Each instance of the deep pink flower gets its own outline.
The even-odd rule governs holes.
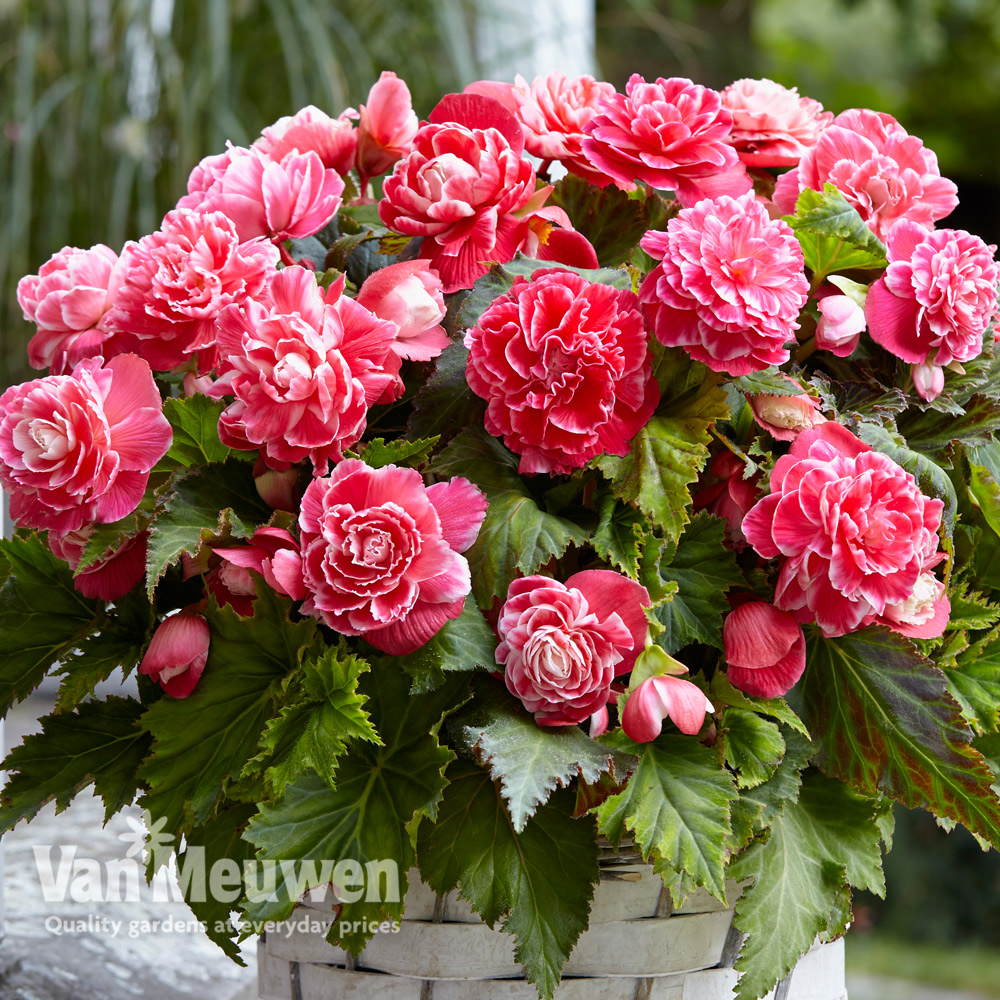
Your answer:
[[[276,592],[297,601],[305,600],[306,592],[302,577],[302,563],[299,545],[288,531],[277,527],[265,526],[257,529],[246,545],[213,548],[214,553],[222,559],[222,564],[208,574],[208,587],[220,604],[228,603],[243,617],[251,616],[253,602],[257,594],[251,570],[263,577],[264,581]]]
[[[713,711],[712,705],[700,688],[682,677],[665,674],[646,678],[629,695],[622,713],[621,722],[626,735],[634,742],[642,743],[654,741],[661,733],[663,720],[668,717],[682,733],[693,736],[698,734],[704,723],[706,714]]]
[[[259,238],[241,244],[233,222],[221,212],[202,213],[177,209],[167,214],[159,230],[135,243],[127,243],[121,258],[122,281],[105,322],[115,336],[109,348],[116,353],[133,352],[146,359],[155,370],[169,370],[197,355],[200,371],[209,371],[215,364],[216,321],[223,308],[260,295],[279,261],[279,251],[269,242]]]
[[[27,275],[18,282],[17,299],[26,320],[35,323],[37,331],[28,344],[28,361],[35,368],[49,368],[54,375],[68,374],[79,361],[102,354],[102,343],[110,336],[104,320],[120,280],[117,254],[107,246],[99,244],[85,250],[66,246],[43,264],[37,275]]]
[[[866,328],[865,312],[854,299],[845,294],[839,294],[833,290],[832,286],[824,286],[830,291],[825,293],[823,289],[817,295],[817,307],[819,314],[815,336],[817,348],[828,351],[839,357],[848,357],[857,347],[861,334]]]
[[[650,84],[636,73],[628,81],[625,95],[615,93],[601,100],[599,113],[584,124],[583,153],[596,168],[615,180],[619,186],[630,190],[639,180],[656,189],[675,191],[682,204],[691,206],[700,199],[724,194],[738,196],[750,190],[751,181],[729,141],[732,124],[731,112],[722,107],[719,93],[683,78],[659,79]]]
[[[535,270],[530,279],[518,276],[510,292],[496,299],[466,335],[465,344],[470,350],[466,374],[470,388],[488,402],[485,425],[490,434],[502,435],[507,446],[520,455],[520,472],[571,472],[599,454],[626,454],[631,438],[650,418],[660,395],[635,294],[589,281],[574,273],[556,269]]]
[[[133,355],[120,355],[103,365],[98,358],[82,361],[71,375],[49,376],[9,388],[0,398],[0,482],[10,495],[11,516],[23,526],[66,533],[95,522],[106,523],[119,520],[135,509],[141,500],[152,468],[168,449],[173,438],[148,363]]]
[[[378,80],[370,89],[366,104],[360,106],[360,121],[357,134],[357,154],[356,163],[363,193],[369,178],[383,174],[410,151],[419,123],[412,107],[411,95],[406,83],[390,71],[383,71]]]
[[[798,681],[805,669],[805,639],[800,625],[791,614],[763,601],[752,600],[736,607],[723,622],[723,636],[728,679],[737,688],[755,697],[772,698],[783,696]]]
[[[694,510],[706,509],[711,513],[726,521],[726,533],[728,541],[737,551],[742,551],[747,543],[742,531],[742,524],[745,513],[755,505],[759,491],[760,474],[756,473],[745,479],[746,463],[729,451],[723,451],[714,457],[708,467],[706,481],[697,494],[693,497],[692,506]]]
[[[202,615],[195,613],[189,608],[162,621],[156,630],[139,667],[139,673],[149,676],[161,686],[168,696],[179,699],[188,697],[195,689],[207,663],[211,637],[209,626]]]
[[[748,397],[755,421],[774,438],[781,441],[793,441],[801,432],[827,420],[820,411],[819,400],[805,392],[795,395],[756,394]],[[795,384],[793,380],[787,379],[790,383]]]
[[[311,271],[294,265],[274,274],[269,287],[269,302],[251,301],[226,309],[219,319],[220,378],[209,392],[213,397],[236,396],[220,417],[219,434],[226,446],[243,450],[259,449],[267,465],[280,470],[309,457],[318,476],[324,473],[330,461],[340,461],[344,449],[356,443],[365,429],[368,409],[396,379],[384,367],[396,330],[343,294],[343,279],[323,292]]]
[[[411,652],[424,644],[449,621],[459,616],[472,585],[468,563],[460,554],[473,544],[486,513],[486,497],[464,478],[458,477],[426,487],[417,471],[391,465],[375,470],[357,459],[341,461],[329,477],[312,480],[304,495],[299,518],[304,584],[309,595],[301,609],[344,635],[360,635],[377,648],[396,656]]]
[[[770,476],[771,491],[744,517],[743,530],[750,543],[763,558],[782,558],[775,599],[777,608],[793,612],[799,621],[815,620],[827,635],[842,635],[912,599],[920,579],[944,557],[937,549],[943,502],[923,496],[913,476],[883,454],[874,451],[839,424],[827,422],[799,434],[788,454],[779,458]]]
[[[972,360],[981,353],[983,336],[997,308],[998,267],[993,258],[996,247],[965,231],[944,229],[929,232],[905,220],[892,227],[887,240],[889,268],[869,289],[865,312],[871,337],[892,354],[916,366],[940,366]],[[919,386],[925,399],[938,393],[933,391],[935,374],[921,371]]]
[[[316,233],[328,223],[340,206],[344,183],[337,171],[326,167],[318,154],[311,150],[304,153],[292,148],[278,161],[259,148],[230,147],[226,153],[204,159],[189,176],[188,194],[179,200],[177,207],[207,212],[221,212],[232,220],[241,241],[263,236],[277,242],[292,238],[302,238]]]
[[[799,95],[796,88],[788,89],[768,79],[743,79],[735,81],[721,92],[721,105],[731,113],[733,121],[730,141],[745,164],[761,167],[795,166],[808,149],[815,145],[821,132],[834,118],[833,113],[824,111],[820,102]]]
[[[832,183],[858,212],[875,235],[884,240],[895,221],[906,219],[928,230],[933,228],[935,221],[948,215],[958,205],[957,190],[953,181],[941,177],[936,156],[917,137],[909,135],[891,115],[853,108],[837,116],[803,157],[798,167],[779,177],[774,193],[774,202],[784,214],[793,214],[799,192],[807,188],[822,192],[825,183]]]
[[[261,137],[252,144],[278,163],[290,152],[294,150],[301,154],[316,152],[325,168],[334,170],[341,176],[345,175],[353,168],[358,141],[352,120],[359,116],[352,108],[345,111],[335,120],[316,107],[310,105],[303,108],[293,116],[281,118],[272,125],[263,129]]]
[[[101,559],[74,575],[74,588],[85,597],[107,601],[114,601],[127,593],[140,582],[145,575],[148,535],[145,531],[128,539],[119,548],[106,550]],[[51,530],[48,535],[48,543],[52,553],[67,563],[71,569],[76,570],[94,527],[88,525],[80,529],[61,534]]]
[[[589,570],[572,575],[564,584],[544,576],[533,576],[513,581],[498,621],[499,646],[496,651],[496,662],[505,668],[505,684],[542,726],[572,725],[588,720],[612,699],[611,683],[617,675],[629,672],[644,647],[648,626],[643,609],[651,603],[645,587],[610,570]]]
[[[736,199],[725,196],[683,210],[669,222],[666,232],[651,230],[639,243],[646,252],[663,262],[644,279],[639,294],[645,316],[661,344],[684,347],[690,356],[714,370],[739,376],[785,362],[790,356],[784,344],[794,338],[799,312],[809,297],[801,247],[789,226],[780,219],[770,219],[765,206],[749,194]]]
[[[437,357],[451,341],[440,324],[446,313],[440,277],[427,260],[400,261],[378,270],[366,278],[355,300],[381,319],[392,323],[398,330],[391,349],[401,358],[424,361]]]

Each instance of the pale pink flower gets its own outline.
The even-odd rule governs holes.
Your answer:
[[[306,593],[302,578],[302,565],[299,545],[287,530],[270,526],[265,526],[257,529],[245,545],[214,547],[213,552],[222,559],[222,564],[210,572],[206,581],[210,590],[220,604],[229,603],[243,618],[253,614],[253,603],[257,594],[251,571],[259,574],[273,591],[297,601],[304,600]]]
[[[738,376],[786,362],[790,355],[784,344],[794,338],[798,316],[809,295],[801,248],[791,228],[780,219],[770,219],[766,208],[751,193],[736,199],[725,196],[682,210],[669,222],[666,232],[651,230],[639,243],[650,256],[663,261],[644,279],[639,294],[646,320],[662,344],[683,347],[689,355],[712,369]]]
[[[356,163],[363,193],[369,179],[383,174],[410,151],[419,123],[412,106],[411,95],[406,83],[390,71],[383,71],[378,80],[370,89],[366,104],[360,106],[360,121],[357,134],[357,150]]]
[[[722,107],[719,93],[683,78],[659,79],[650,84],[636,73],[628,81],[625,95],[616,93],[601,99],[599,112],[584,125],[583,153],[597,169],[612,178],[621,188],[632,189],[639,180],[656,189],[675,191],[685,207],[705,198],[724,194],[738,196],[750,190],[751,181],[729,141],[732,124],[731,112]]]
[[[937,398],[944,390],[944,369],[931,361],[912,366],[911,371],[915,389],[919,396],[926,401],[930,402]]]
[[[806,152],[798,167],[779,177],[774,193],[774,202],[783,213],[792,215],[799,192],[807,188],[822,192],[825,183],[832,183],[858,212],[875,235],[884,240],[895,222],[904,218],[930,231],[936,221],[948,215],[958,205],[957,188],[951,180],[941,177],[936,156],[889,115],[860,108],[842,112],[821,134],[815,145]]]
[[[515,580],[510,586],[505,604],[501,609],[497,629],[501,641],[496,651],[496,662],[504,668],[507,687],[542,726],[563,726],[583,722],[603,709],[612,698],[611,684],[616,676],[630,671],[645,643],[648,627],[643,608],[651,604],[647,590],[641,585],[611,570],[588,570],[573,575],[564,583],[538,575]]]
[[[634,742],[641,743],[654,741],[661,733],[663,720],[668,717],[684,735],[696,736],[703,726],[706,714],[713,711],[712,704],[698,686],[681,677],[667,674],[645,678],[629,695],[622,713],[621,722],[626,735]]]
[[[324,292],[311,271],[294,265],[276,273],[269,286],[269,300],[230,307],[220,316],[218,338],[220,352],[219,379],[208,393],[214,397],[236,396],[220,417],[218,434],[227,447],[259,451],[269,466],[280,470],[309,457],[318,476],[360,438],[365,428],[368,409],[396,379],[383,368],[395,337],[394,325],[381,320],[343,294],[343,278]]]
[[[340,462],[329,477],[312,480],[303,497],[299,519],[304,584],[309,595],[301,609],[344,635],[363,635],[367,642],[392,655],[404,655],[422,646],[450,620],[460,615],[471,586],[469,565],[460,554],[473,544],[486,513],[486,496],[461,476],[426,487],[416,470],[389,465],[376,470],[353,458]]]
[[[804,392],[796,395],[786,395],[756,394],[748,397],[756,423],[778,441],[793,441],[801,432],[826,420],[820,410],[818,399]],[[787,379],[790,383],[795,384],[793,380]]]
[[[210,646],[211,635],[208,623],[202,615],[193,612],[192,607],[162,621],[156,630],[139,667],[139,673],[151,677],[171,698],[182,699],[191,695],[198,683],[206,665]]]
[[[817,348],[828,351],[839,357],[847,357],[857,348],[861,334],[866,328],[865,312],[854,299],[845,294],[838,294],[831,289],[827,294],[820,293],[817,297],[817,308],[820,314],[817,324],[815,338]]]
[[[520,472],[571,472],[599,454],[626,454],[631,438],[650,418],[660,395],[635,294],[592,282],[572,272],[555,269],[535,270],[529,280],[518,275],[510,292],[493,301],[464,339],[469,352],[466,375],[471,390],[488,401],[485,425],[490,434],[502,435],[507,446],[520,455]]]
[[[820,102],[799,95],[796,88],[788,89],[768,79],[744,79],[735,81],[721,92],[721,105],[731,113],[733,121],[730,141],[745,164],[760,167],[783,167],[796,165],[808,149],[815,145],[821,132],[834,118],[833,113],[824,111]]]
[[[223,308],[260,295],[279,261],[279,251],[265,239],[255,239],[241,244],[234,223],[221,212],[202,213],[188,210],[176,210],[168,213],[158,231],[124,247],[121,260],[122,281],[105,321],[114,338],[108,348],[116,353],[133,352],[144,358],[155,370],[169,370],[197,356],[200,371],[209,371],[215,364],[216,321]]]
[[[66,246],[43,264],[37,275],[26,275],[17,284],[17,298],[26,321],[35,323],[37,331],[28,344],[28,359],[33,368],[49,368],[54,375],[67,374],[82,359],[101,355],[103,342],[110,336],[104,321],[120,279],[117,254],[107,246],[99,244],[87,250]]]
[[[336,171],[341,177],[350,171],[354,163],[358,142],[352,119],[358,118],[358,113],[352,109],[347,109],[335,120],[316,107],[310,105],[303,108],[293,116],[282,117],[272,125],[263,129],[261,137],[252,144],[273,160],[279,162],[290,152],[294,150],[301,154],[314,151],[319,157],[324,167]]]
[[[779,609],[793,612],[798,621],[815,621],[828,636],[849,633],[893,606],[904,605],[913,597],[919,580],[944,557],[938,548],[943,502],[923,496],[914,477],[886,456],[873,450],[840,425],[829,421],[800,434],[787,455],[779,458],[770,476],[771,491],[745,517],[742,531],[763,558],[782,558],[774,602]]]
[[[736,607],[723,622],[723,637],[728,680],[737,688],[754,697],[773,698],[783,696],[800,678],[806,666],[805,640],[801,627],[793,615],[763,601],[751,600]]]
[[[145,531],[129,539],[116,549],[110,548],[105,551],[100,559],[73,576],[74,588],[85,597],[107,601],[113,601],[123,596],[135,587],[145,575],[148,535]],[[79,529],[61,534],[55,531],[48,532],[48,544],[53,554],[64,561],[75,571],[79,564],[85,548],[93,532],[93,526],[87,525]]]
[[[116,522],[134,510],[142,499],[151,470],[168,449],[173,438],[148,363],[134,355],[121,355],[103,364],[96,358],[81,362],[71,375],[49,376],[9,388],[0,398],[0,483],[9,494],[11,516],[23,527],[69,532],[88,524]]]

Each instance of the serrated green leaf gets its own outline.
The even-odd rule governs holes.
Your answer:
[[[599,557],[616,566],[632,579],[638,579],[641,555],[641,541],[644,534],[645,524],[643,516],[636,510],[622,503],[610,491],[598,501],[599,523],[589,541]]]
[[[731,832],[730,812],[737,795],[733,776],[721,766],[719,751],[704,746],[692,737],[674,734],[663,734],[650,744],[634,744],[619,732],[601,739],[608,745],[639,757],[639,764],[622,793],[611,797],[596,810],[600,831],[616,844],[629,830],[633,831],[645,858],[652,857],[657,871],[665,867],[674,871],[682,871],[720,900],[725,901],[725,843]]]
[[[963,404],[964,413],[957,414],[931,409],[922,412],[918,409],[912,409],[899,418],[898,426],[912,450],[934,457],[944,457],[954,443],[959,442],[970,448],[987,447],[993,445],[995,434],[1000,428],[1000,410],[995,399],[980,395],[974,395]]]
[[[137,772],[149,748],[150,736],[136,725],[143,709],[139,702],[128,698],[110,697],[106,700],[84,703],[75,712],[50,715],[41,720],[42,732],[26,735],[22,744],[12,750],[2,766],[10,774],[0,797],[0,831],[11,830],[20,819],[31,820],[46,803],[55,800],[57,813],[63,811],[78,792],[92,783],[105,804],[105,820],[132,801],[137,788]]]
[[[520,833],[514,831],[497,788],[486,772],[468,761],[458,760],[447,769],[449,782],[435,823],[423,823],[418,831],[417,854],[422,878],[441,896],[456,888],[491,927],[506,914],[502,930],[516,938],[515,958],[525,965],[528,980],[534,984],[543,1000],[551,1000],[568,956],[585,928],[599,870],[595,825],[592,818],[571,819],[566,794],[539,808]]]
[[[951,608],[947,626],[948,631],[966,630],[979,631],[990,628],[1000,620],[1000,605],[990,601],[981,594],[968,589],[968,584],[953,592],[950,597]]]
[[[993,790],[989,768],[971,745],[972,735],[955,700],[949,695],[946,674],[919,656],[907,639],[882,627],[872,627],[831,640],[814,629],[808,644],[807,666],[801,689],[805,719],[820,746],[819,764],[824,771],[869,794],[885,794],[910,808],[921,807],[958,822],[996,846],[1000,846],[1000,802]]]
[[[801,386],[794,382],[790,382],[786,376],[782,374],[778,368],[773,366],[764,370],[735,378],[733,382],[741,392],[750,395],[763,394],[785,396],[800,395],[803,391]]]
[[[961,707],[966,720],[978,734],[994,733],[1000,723],[1000,637],[994,634],[975,642],[957,656],[956,667],[945,671],[949,689]]]
[[[722,718],[724,744],[727,764],[737,773],[737,784],[741,789],[758,787],[775,772],[785,753],[785,742],[777,725],[743,709],[727,707]]]
[[[222,401],[216,401],[200,393],[184,398],[167,398],[163,405],[163,411],[173,429],[173,441],[169,450],[157,465],[155,471],[171,471],[178,465],[184,466],[201,465],[225,461],[231,450],[221,442],[218,432],[218,420],[226,404]]]
[[[433,447],[439,441],[439,435],[433,437],[410,440],[402,438],[387,442],[380,438],[376,438],[364,444],[359,451],[359,458],[373,468],[380,468],[390,464],[408,466],[417,468],[425,464]]]
[[[449,345],[436,360],[434,371],[413,397],[411,414],[408,423],[409,434],[424,438],[437,437],[446,441],[463,428],[482,427],[487,402],[472,392],[466,381],[466,366],[469,352],[460,341]]]
[[[750,696],[735,688],[723,671],[716,671],[709,685],[709,698],[715,707],[732,706],[767,716],[795,731],[807,740],[811,737],[808,730],[799,717],[782,698],[767,699]]]
[[[869,382],[852,381],[846,382],[835,382],[818,372],[813,374],[809,383],[820,397],[824,410],[832,410],[843,423],[856,423],[866,419],[878,421],[899,414],[907,408],[908,399],[899,387],[886,387],[873,381]]]
[[[147,527],[150,517],[140,508],[117,522],[94,525],[89,534],[74,573],[79,574],[104,558],[108,551],[118,549],[129,539],[136,536]]]

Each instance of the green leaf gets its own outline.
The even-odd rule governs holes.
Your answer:
[[[624,457],[605,455],[594,459],[593,463],[610,482],[612,491],[622,500],[637,507],[662,529],[669,540],[676,540],[689,519],[690,495],[688,487],[697,479],[708,458],[709,428],[716,422],[729,416],[724,392],[709,380],[702,385],[662,405],[657,414],[635,435],[629,452]]]
[[[136,774],[149,748],[150,738],[136,723],[142,711],[142,705],[134,699],[110,697],[104,701],[93,701],[79,706],[76,712],[51,715],[41,719],[42,731],[25,736],[23,743],[10,752],[2,767],[11,774],[3,789],[0,813],[0,831],[11,830],[20,819],[31,820],[45,804],[55,800],[57,813],[63,811],[79,791],[92,784],[105,803],[105,821],[134,798],[137,787]]]
[[[526,966],[527,977],[545,1000],[551,999],[559,983],[561,971],[580,935],[586,928],[594,887],[599,878],[598,852],[593,818],[571,819],[567,806],[568,794],[554,796],[551,803],[540,807],[521,832],[514,831],[497,788],[487,773],[468,761],[458,760],[448,770],[449,783],[435,822],[420,824],[417,849],[421,877],[441,896],[459,887],[460,893],[491,927],[506,914],[502,930],[516,938],[515,958]]]
[[[448,673],[470,671],[480,668],[491,670],[496,669],[495,653],[497,642],[496,637],[473,599],[470,595],[465,601],[461,616],[447,622],[443,628],[424,645],[412,653],[392,659],[412,677],[412,693],[423,693],[443,684]]]
[[[153,751],[142,773],[150,789],[143,801],[155,820],[166,816],[169,829],[177,833],[206,821],[230,781],[238,777],[257,746],[285,676],[293,670],[315,634],[316,624],[310,618],[293,625],[288,618],[291,603],[261,584],[253,618],[240,618],[229,605],[219,608],[211,604],[205,613],[211,632],[207,666],[192,695],[180,701],[165,696],[150,707],[141,722],[154,737]],[[160,861],[154,857],[154,870]]]
[[[103,559],[108,551],[118,549],[129,539],[134,537],[146,528],[151,518],[140,508],[118,521],[106,524],[94,525],[89,534],[75,571],[76,576]]]
[[[172,486],[151,526],[147,562],[147,591],[151,597],[158,581],[167,568],[185,554],[195,556],[204,544],[213,539],[245,538],[251,535],[256,527],[268,521],[272,512],[260,497],[253,483],[252,466],[232,459],[227,462],[183,473],[174,480]]]
[[[978,734],[995,732],[1000,724],[1000,636],[993,634],[974,643],[958,655],[956,667],[945,671],[949,689],[961,707],[966,720]]]
[[[676,544],[667,544],[658,572],[662,580],[676,583],[677,590],[672,599],[655,607],[654,614],[665,629],[656,641],[673,654],[691,642],[698,642],[722,649],[721,629],[723,617],[731,609],[725,595],[729,589],[744,583],[733,552],[725,544],[726,525],[723,520],[702,510],[691,520]]]
[[[163,411],[173,430],[173,442],[167,453],[156,467],[156,471],[171,471],[177,466],[206,465],[215,462],[223,462],[230,454],[230,449],[221,442],[218,432],[218,420],[226,404],[222,401],[216,401],[200,393],[184,398],[169,398],[164,401]]]
[[[641,541],[644,534],[645,522],[643,516],[633,508],[621,503],[614,495],[608,492],[598,501],[599,523],[589,541],[599,557],[616,566],[632,579],[638,579],[641,554]]]
[[[754,880],[736,904],[735,927],[748,935],[735,967],[741,974],[736,994],[740,1000],[763,997],[812,945],[817,934],[842,921],[845,883],[884,895],[884,881],[881,869],[881,835],[876,819],[881,807],[841,784],[814,773],[805,779],[797,802],[788,802],[772,821],[769,839],[755,842],[731,866],[731,878]]]
[[[518,575],[530,575],[551,558],[561,556],[570,544],[583,545],[587,542],[588,534],[574,522],[543,511],[517,473],[518,460],[500,442],[486,434],[466,430],[453,439],[433,463],[433,471],[440,476],[464,476],[485,491],[489,504],[485,520],[475,543],[465,554],[471,567],[473,592],[480,606],[489,608],[495,596],[505,598],[510,584]]]
[[[969,467],[968,492],[972,501],[981,512],[986,522],[995,533],[1000,537],[1000,484],[991,468],[970,462]]]
[[[1000,410],[995,399],[980,395],[973,395],[964,405],[964,413],[956,415],[931,409],[922,412],[914,407],[898,420],[899,431],[903,434],[912,450],[936,457],[943,457],[954,442],[961,442],[968,447],[987,447],[993,444],[995,434],[1000,428]]]
[[[735,688],[723,671],[715,671],[709,686],[709,698],[715,707],[730,706],[768,716],[800,734],[808,741],[809,732],[804,723],[782,698],[767,699],[750,696]]]
[[[803,251],[806,265],[813,273],[816,282],[833,273],[856,269],[884,269],[887,265],[886,249],[834,185],[827,183],[822,193],[807,189],[801,191],[796,204],[796,215],[785,219],[795,232]]]
[[[639,763],[624,791],[610,798],[596,810],[601,833],[617,844],[628,831],[633,831],[645,857],[652,859],[658,873],[665,868],[686,873],[720,900],[725,901],[725,841],[731,832],[730,811],[737,794],[732,775],[722,766],[718,750],[704,746],[692,737],[675,734],[663,734],[654,742],[638,745],[619,733],[601,739],[608,745],[639,757]]]
[[[988,600],[981,594],[975,591],[970,592],[967,584],[955,590],[950,597],[951,608],[948,623],[946,627],[948,631],[967,630],[978,631],[990,628],[1000,620],[1000,606]]]
[[[785,752],[785,742],[777,725],[743,709],[727,707],[722,718],[727,764],[737,772],[737,783],[740,788],[753,788],[765,782],[776,770]]]
[[[448,346],[437,359],[434,371],[413,397],[411,414],[408,423],[408,433],[424,438],[437,437],[446,440],[454,436],[460,428],[482,427],[487,402],[472,392],[466,381],[466,365],[469,352],[459,341]]]
[[[390,464],[408,466],[418,468],[426,463],[430,452],[439,439],[438,435],[412,440],[401,438],[386,443],[383,438],[376,438],[364,444],[360,449],[358,457],[372,468],[380,468]]]
[[[783,375],[778,368],[773,366],[764,370],[735,378],[733,381],[740,391],[749,395],[763,394],[785,396],[798,395],[802,393],[803,389],[798,383],[789,381],[787,376]]]
[[[391,920],[400,918],[407,874],[415,859],[409,828],[417,816],[435,816],[446,782],[443,771],[455,754],[440,745],[435,734],[443,716],[463,703],[465,681],[459,677],[430,694],[418,697],[409,694],[406,675],[389,667],[364,675],[360,687],[384,744],[357,743],[339,764],[335,789],[320,777],[307,774],[291,785],[278,804],[262,803],[246,834],[261,860],[287,860],[300,863],[294,872],[283,869],[274,892],[248,885],[247,916],[253,921],[281,920],[288,916],[303,889],[330,881],[330,872],[314,868],[319,861],[350,859],[364,865],[392,859],[399,865],[400,899],[361,900],[344,904],[342,922]],[[356,955],[372,934],[343,931],[335,924],[332,936]]]
[[[942,670],[920,657],[906,639],[882,627],[873,627],[833,640],[814,630],[808,645],[807,667],[801,689],[805,719],[820,746],[819,762],[824,771],[869,794],[883,793],[910,808],[923,807],[942,817],[953,819],[995,846],[1000,846],[1000,803],[991,788],[993,778],[981,756],[971,746],[972,735],[957,704],[948,692],[947,679]]]
[[[500,786],[502,796],[507,804],[515,832],[521,833],[538,808],[546,803],[556,787],[567,787],[575,777],[594,785],[605,773],[620,784],[634,770],[638,762],[636,757],[598,743],[576,726],[542,727],[496,680],[484,678],[475,686],[476,700],[467,711],[453,721],[451,729],[457,734],[458,749],[467,755],[474,756]]]
[[[12,704],[25,698],[38,686],[52,664],[58,662],[95,624],[99,604],[80,595],[74,588],[72,574],[67,564],[55,557],[37,536],[0,540],[0,716],[5,715]]]
[[[304,773],[315,771],[332,786],[336,785],[336,772],[339,759],[347,750],[347,740],[359,740],[381,743],[364,707],[365,699],[357,690],[359,679],[371,666],[364,660],[331,646],[287,678],[282,688],[280,714],[268,721],[260,743],[261,753],[246,766],[245,773],[263,773],[276,797],[281,797],[288,786]]]

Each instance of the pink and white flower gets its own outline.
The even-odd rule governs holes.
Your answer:
[[[357,147],[356,164],[364,193],[369,178],[383,174],[410,151],[419,123],[413,108],[410,92],[406,83],[390,71],[383,71],[378,80],[370,89],[366,104],[360,106],[360,120],[357,133]]]
[[[754,697],[771,698],[783,696],[801,677],[806,665],[805,639],[800,625],[793,615],[761,600],[751,600],[738,606],[726,617],[723,626],[723,637],[728,680],[737,688]]]
[[[847,357],[857,348],[861,334],[866,328],[865,311],[851,296],[837,293],[831,286],[826,286],[827,290],[821,289],[817,296],[817,307],[819,314],[815,337],[817,349],[825,350],[839,357]]]
[[[85,597],[113,602],[130,591],[144,578],[146,567],[148,533],[143,532],[127,539],[119,547],[107,549],[99,559],[81,571],[74,573],[74,588]],[[48,533],[48,542],[51,552],[76,571],[88,542],[93,532],[93,526],[88,525],[77,530],[59,534],[53,530]]]
[[[324,167],[335,171],[342,176],[346,175],[354,164],[358,141],[352,120],[358,118],[358,112],[348,108],[336,120],[314,106],[310,105],[303,108],[293,116],[282,117],[272,125],[263,129],[261,137],[254,142],[254,147],[267,154],[270,159],[280,163],[289,152],[295,151],[301,154],[313,152],[318,155]]]
[[[622,728],[632,742],[643,743],[653,741],[661,734],[664,719],[669,718],[681,733],[692,736],[697,735],[704,724],[706,715],[715,709],[701,689],[689,680],[671,673],[663,673],[645,678],[629,695],[621,715]],[[687,670],[678,663],[679,668]]]
[[[417,471],[390,465],[375,470],[355,458],[339,462],[329,477],[312,480],[303,498],[299,520],[304,585],[308,596],[301,609],[344,635],[360,635],[377,648],[396,656],[412,652],[432,638],[448,621],[460,615],[471,586],[470,567],[460,553],[472,546],[486,513],[486,497],[466,479],[458,477],[426,487]]]
[[[780,219],[771,219],[764,205],[748,194],[736,199],[724,196],[681,210],[664,231],[651,230],[640,242],[644,251],[662,262],[645,278],[639,292],[644,315],[661,344],[683,347],[689,355],[712,369],[738,376],[786,362],[790,355],[785,345],[799,326],[797,318],[809,295],[801,248],[791,228]]]
[[[228,603],[243,617],[251,616],[257,592],[251,571],[260,575],[271,589],[280,594],[301,602],[307,596],[302,576],[302,563],[299,545],[287,530],[270,526],[265,526],[257,529],[246,545],[215,547],[212,551],[222,559],[222,564],[210,572],[206,582],[220,604]]]
[[[755,394],[748,397],[756,423],[779,441],[793,441],[801,432],[827,420],[821,413],[818,399],[804,392],[794,395]],[[787,379],[790,383],[795,384],[792,379]]]
[[[207,662],[211,638],[210,630],[207,622],[203,616],[194,612],[193,608],[188,608],[166,619],[158,626],[139,666],[139,673],[151,677],[171,698],[182,699],[191,695],[199,681]]]

